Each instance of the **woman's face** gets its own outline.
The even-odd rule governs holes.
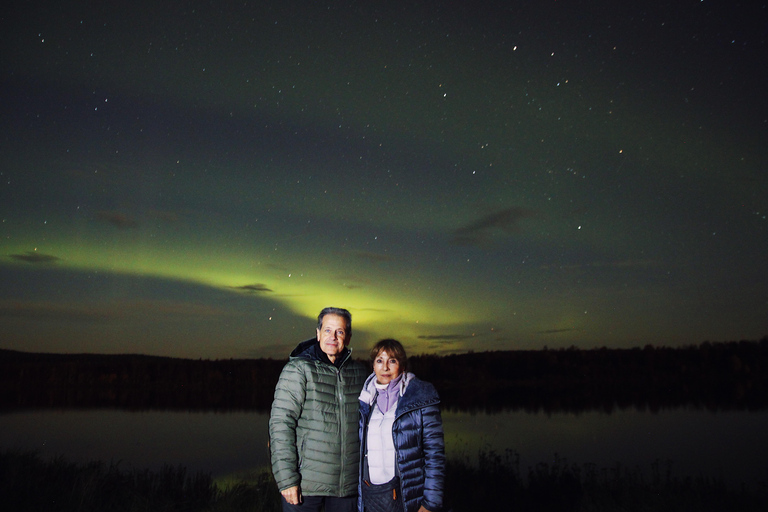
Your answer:
[[[373,368],[378,384],[387,384],[398,377],[401,372],[399,361],[394,358],[390,358],[386,351],[382,350],[374,360]]]

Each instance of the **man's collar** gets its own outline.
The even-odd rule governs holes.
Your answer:
[[[335,362],[331,362],[331,361],[326,353],[321,350],[319,342],[314,345],[315,356],[321,361],[327,364],[335,366],[337,368],[341,368],[342,363],[346,358],[349,352],[349,349],[345,347],[340,354],[339,353],[335,359]]]

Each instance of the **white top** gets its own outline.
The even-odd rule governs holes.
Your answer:
[[[366,455],[369,468],[370,482],[374,484],[382,484],[391,480],[395,475],[395,449],[392,429],[395,418],[395,413],[397,406],[397,402],[391,406],[386,414],[382,413],[374,400],[372,404],[373,409],[368,427],[366,446],[367,450]],[[381,386],[377,383],[377,389]]]
[[[369,476],[372,484],[381,484],[389,481],[395,476],[395,466],[396,454],[392,429],[394,423],[397,406],[399,399],[405,392],[410,381],[414,378],[413,374],[406,372],[400,382],[400,389],[398,395],[398,401],[394,403],[386,414],[382,413],[376,403],[376,394],[378,389],[384,389],[387,385],[381,385],[376,382],[374,373],[369,376],[358,398],[365,403],[369,404],[373,409],[369,423],[366,441],[366,457],[369,467]]]

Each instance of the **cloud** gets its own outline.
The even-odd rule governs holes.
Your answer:
[[[29,263],[36,264],[43,264],[54,263],[60,260],[60,258],[52,255],[43,254],[32,251],[28,251],[27,253],[23,254],[12,254],[8,257],[21,261]]]
[[[488,214],[481,217],[473,222],[453,231],[453,242],[459,245],[480,245],[489,242],[495,231],[500,231],[506,234],[512,234],[521,232],[520,220],[537,216],[534,211],[518,207],[511,207]]]
[[[429,352],[444,355],[464,352],[468,349],[471,349],[471,345],[478,343],[479,341],[477,336],[472,334],[438,334],[434,335],[423,335],[417,336],[418,340],[427,342],[423,348]]]
[[[149,217],[171,224],[179,222],[181,217],[178,213],[170,211],[151,210],[147,213]]]
[[[37,320],[81,321],[108,320],[135,318],[145,319],[152,317],[157,317],[165,319],[169,317],[192,318],[196,319],[205,316],[220,316],[229,314],[219,308],[211,305],[163,300],[148,300],[141,299],[110,302],[95,304],[65,304],[49,301],[34,301],[0,300],[0,318],[29,318]]]
[[[474,337],[472,335],[458,334],[440,334],[438,335],[422,335],[418,336],[418,339],[428,341],[437,341],[446,343],[458,341]]]
[[[97,219],[105,221],[120,229],[126,229],[138,227],[138,222],[134,219],[123,213],[111,211],[101,211],[97,213]]]
[[[658,263],[653,260],[647,259],[640,260],[626,260],[608,263],[603,266],[607,266],[617,268],[649,268],[658,266]]]
[[[394,261],[397,259],[395,257],[385,254],[363,251],[358,251],[354,253],[357,258],[374,262],[385,262]]]
[[[119,301],[116,306],[122,313],[140,318],[145,318],[149,316],[164,318],[171,316],[178,317],[188,317],[197,319],[201,317],[226,316],[232,315],[232,313],[214,305],[202,303],[168,300],[143,299]]]
[[[572,270],[599,269],[639,269],[641,270],[659,267],[659,263],[653,260],[647,259],[630,259],[626,260],[603,262],[581,263],[558,265],[543,264],[539,268],[543,270],[548,270],[552,269],[569,271]]]
[[[56,303],[48,301],[20,301],[2,300],[0,303],[0,317],[11,318],[29,318],[37,320],[51,320],[49,319],[70,321],[75,320],[101,320],[111,317],[108,313],[101,309],[80,305],[71,305]]]
[[[346,288],[351,290],[364,288],[370,285],[371,283],[370,279],[363,277],[360,275],[353,274],[349,274],[336,276],[336,279],[341,282],[341,285]]]
[[[258,283],[246,285],[236,287],[232,287],[235,289],[251,293],[262,292],[272,292],[273,290],[269,288],[264,284]]]

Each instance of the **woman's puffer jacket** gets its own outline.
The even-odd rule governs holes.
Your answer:
[[[417,378],[412,373],[406,373],[401,383],[401,395],[397,404],[393,429],[393,435],[396,452],[397,471],[400,476],[402,497],[404,497],[406,512],[417,512],[421,505],[433,512],[442,511],[443,504],[445,469],[445,454],[442,421],[439,405],[439,396],[433,385]],[[359,435],[362,447],[375,397],[375,376],[373,373],[367,380],[360,395]],[[361,452],[361,467],[358,490],[358,510],[362,512],[363,506],[360,494],[362,490],[362,465],[365,455]]]

